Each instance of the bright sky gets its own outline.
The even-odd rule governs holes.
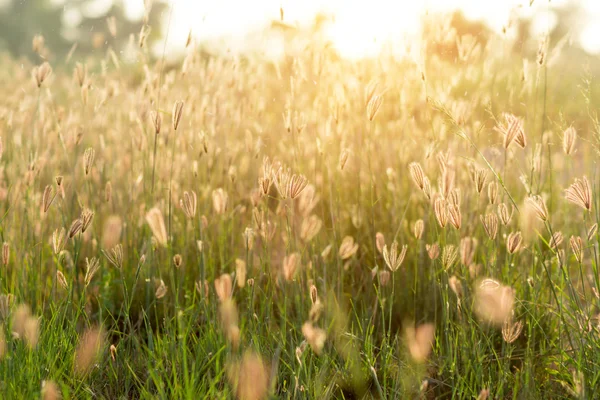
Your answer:
[[[459,8],[469,18],[482,20],[498,32],[509,21],[512,13],[516,12],[520,15],[531,15],[536,11],[542,11],[541,16],[533,23],[540,36],[555,20],[553,14],[547,12],[550,0],[535,0],[531,8],[529,0],[241,0],[166,0],[173,10],[168,40],[168,50],[175,52],[183,48],[190,29],[198,42],[223,37],[228,47],[235,51],[248,47],[246,33],[268,25],[273,20],[279,19],[280,6],[284,11],[284,21],[291,24],[309,25],[316,13],[322,11],[335,16],[335,21],[326,34],[341,54],[347,57],[359,57],[377,54],[385,43],[397,43],[419,31],[419,20],[426,12],[447,11]],[[600,52],[600,0],[578,0],[585,8],[589,21],[583,21],[583,34],[577,39],[588,52]],[[143,14],[144,0],[125,0],[128,16],[135,18]],[[551,5],[559,5],[570,0],[551,0]],[[170,14],[167,10],[166,21]]]

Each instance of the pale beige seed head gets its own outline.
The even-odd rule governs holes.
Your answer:
[[[448,219],[448,205],[446,200],[442,197],[438,197],[434,203],[434,213],[440,227],[443,228],[446,226]]]
[[[428,253],[429,258],[432,260],[434,260],[438,258],[440,253],[440,249],[438,244],[436,243],[432,243],[434,244],[426,244],[426,249]]]
[[[124,256],[123,251],[123,246],[119,243],[109,250],[108,251],[102,250],[103,253],[109,262],[114,266],[119,269],[121,269],[123,265]]]
[[[109,350],[111,358],[113,362],[116,360],[117,354],[117,347],[113,344],[111,344]]]
[[[391,277],[392,279],[392,274],[386,269],[382,270],[384,271],[379,271],[379,283],[382,287],[386,287],[390,282]]]
[[[246,277],[247,271],[246,262],[243,260],[238,258],[235,260],[236,272],[236,282],[238,287],[242,288],[245,286],[246,282]]]
[[[36,82],[38,88],[40,88],[45,80],[50,76],[52,72],[52,68],[48,62],[45,62],[40,65],[35,67],[33,71],[33,75]]]
[[[94,212],[87,208],[82,211],[80,218],[81,222],[81,232],[83,233],[89,228],[94,217]]]
[[[12,330],[16,338],[24,338],[27,320],[31,317],[31,310],[29,306],[25,304],[21,304],[16,308],[12,314]]]
[[[566,155],[570,155],[574,153],[575,151],[575,146],[577,138],[577,133],[574,127],[572,126],[571,126],[565,130],[563,134],[563,150]]]
[[[547,221],[549,216],[547,208],[545,202],[541,196],[538,195],[527,198],[526,203],[535,213],[536,216],[542,221]]]
[[[154,207],[146,213],[146,220],[157,242],[162,246],[166,246],[168,241],[166,228],[162,212],[158,208]]]
[[[102,349],[104,340],[104,333],[102,329],[98,327],[93,327],[87,329],[81,337],[75,352],[74,367],[75,374],[82,376],[88,374],[98,359]]]
[[[508,317],[504,322],[502,328],[502,335],[505,342],[510,344],[517,340],[521,333],[523,329],[523,322],[521,321],[513,322],[512,317]]]
[[[62,399],[61,391],[56,383],[52,381],[47,380],[42,381],[41,396],[41,400],[58,400]]]
[[[410,323],[405,330],[405,335],[410,355],[415,362],[422,363],[426,361],[431,352],[434,340],[435,332],[435,326],[431,323],[426,323],[414,328]]]
[[[100,265],[99,261],[98,259],[94,257],[90,259],[86,257],[86,268],[85,279],[84,279],[86,288],[89,284],[90,284],[92,279],[99,269]]]
[[[512,315],[515,298],[513,289],[507,286],[502,285],[497,281],[487,278],[476,285],[474,299],[474,310],[477,316],[483,321],[501,327],[504,321]]]
[[[369,121],[373,121],[383,102],[383,96],[374,94],[369,101],[367,105],[367,118],[368,116]]]
[[[524,124],[522,119],[512,114],[508,113],[504,113],[503,116],[504,121],[493,129],[502,134],[503,134],[504,138],[503,145],[506,150],[513,141],[522,148],[526,147],[527,142],[524,130]]]
[[[353,256],[358,250],[359,245],[355,242],[353,236],[345,236],[343,239],[338,252],[339,255],[342,260],[346,260]]]
[[[312,305],[313,305],[319,301],[318,293],[318,289],[317,288],[313,283],[309,288],[309,293]]]
[[[56,195],[56,193],[51,185],[47,185],[44,190],[42,197],[42,209],[44,213],[46,213],[50,207]]]
[[[182,199],[180,199],[180,206],[183,210],[185,214],[189,219],[193,219],[196,215],[197,205],[197,194],[193,191],[189,192],[185,191]]]
[[[184,102],[182,101],[176,101],[174,104],[172,112],[172,126],[174,131],[178,131],[177,130],[181,121],[184,106]]]
[[[86,176],[90,173],[94,161],[95,155],[95,150],[91,147],[90,147],[85,150],[83,157],[83,162],[84,172]]]
[[[490,240],[494,240],[496,236],[498,228],[498,219],[495,214],[490,213],[485,215],[486,216],[480,215],[480,219],[484,228],[484,229]]]
[[[474,180],[476,190],[478,194],[481,194],[485,185],[487,178],[487,170],[479,168],[477,168],[474,173],[473,178],[473,182]]]
[[[407,245],[403,245],[401,250],[398,252],[398,244],[395,240],[389,248],[386,244],[383,248],[383,256],[387,266],[393,272],[397,271],[403,262],[405,258],[407,250]]]
[[[63,226],[63,228],[57,229],[53,232],[52,237],[52,243],[54,254],[57,255],[63,250],[67,238],[66,231]]]
[[[548,242],[551,249],[555,251],[557,251],[559,246],[563,243],[564,239],[562,232],[558,231],[554,232]]]
[[[300,237],[304,242],[308,243],[318,234],[322,227],[322,220],[315,215],[312,215],[306,219],[303,219],[300,232]]]
[[[472,237],[466,237],[461,239],[460,244],[460,253],[461,261],[463,265],[468,266],[472,263],[477,249],[478,243],[477,239]]]
[[[155,134],[157,135],[160,133],[162,124],[162,117],[160,113],[155,111],[151,111],[151,117],[153,125],[155,130]]]
[[[497,200],[498,192],[498,185],[496,181],[493,181],[488,184],[488,196],[489,204],[495,204]]]
[[[155,294],[156,299],[160,299],[164,297],[167,293],[168,290],[163,280],[161,279],[158,283],[158,285],[156,289]]]
[[[567,200],[579,206],[588,211],[590,211],[592,207],[592,192],[589,181],[585,175],[582,179],[575,179],[575,181],[565,192],[565,196]]]
[[[63,272],[59,271],[57,271],[56,275],[57,285],[66,290],[68,287],[68,283],[65,276],[64,276]]]
[[[596,223],[594,223],[589,229],[587,233],[587,237],[588,241],[592,241],[596,235],[598,228],[598,224]]]
[[[579,263],[582,263],[583,261],[584,250],[584,246],[582,238],[578,236],[577,237],[573,236],[571,236],[569,241],[571,249],[576,259]]]
[[[228,194],[221,188],[212,191],[212,196],[213,208],[216,214],[223,215],[227,209],[228,203]]]
[[[442,257],[441,259],[443,268],[447,271],[453,266],[456,261],[458,257],[458,249],[453,245],[445,245],[442,251]]]
[[[221,326],[222,329],[225,334],[227,341],[232,345],[234,349],[237,349],[239,342],[240,330],[239,332],[238,321],[239,317],[237,307],[231,298],[227,298],[219,304],[219,314]]]
[[[252,228],[248,227],[246,227],[243,234],[244,244],[245,248],[250,251],[252,251],[254,246],[254,241],[256,236],[256,232]]]
[[[511,232],[508,236],[506,240],[507,251],[511,254],[513,254],[520,250],[522,243],[522,235],[520,231],[516,231],[518,232]]]
[[[301,258],[300,254],[296,252],[291,254],[284,257],[282,268],[282,272],[284,277],[286,281],[292,281],[299,266],[300,266],[300,262]]]
[[[482,389],[479,394],[477,398],[477,400],[487,400],[487,399],[489,396],[489,390],[487,389]]]
[[[460,208],[456,205],[450,202],[447,206],[447,212],[448,218],[450,222],[456,229],[460,229],[462,224],[462,216],[460,210]]]
[[[29,317],[25,322],[24,330],[24,334],[23,338],[25,343],[30,350],[36,348],[39,340],[40,328],[40,322],[39,318],[35,317]]]
[[[301,330],[306,340],[315,354],[320,355],[324,346],[327,337],[326,333],[323,329],[316,327],[310,322],[303,323],[303,325]]]
[[[425,183],[424,183],[426,176],[420,164],[416,162],[413,162],[409,164],[409,171],[412,179],[415,184],[419,189],[423,190],[425,186]]]
[[[344,148],[341,152],[339,158],[338,164],[338,168],[342,171],[344,170],[344,168],[346,165],[349,158],[350,152],[347,148]]]
[[[215,291],[220,302],[222,303],[231,298],[232,292],[232,277],[228,274],[223,274],[219,277],[214,280]]]
[[[228,377],[235,390],[236,398],[240,400],[259,400],[268,398],[270,372],[267,366],[259,355],[250,351],[246,351],[240,363],[236,363],[228,367]]]
[[[420,219],[416,221],[414,225],[413,232],[415,236],[416,239],[421,239],[422,236],[424,231],[424,221],[421,219]]]
[[[10,260],[10,247],[9,243],[5,242],[4,241],[2,248],[2,264],[5,266],[7,266]]]
[[[506,226],[510,223],[514,210],[514,206],[511,205],[511,208],[509,213],[508,206],[504,203],[502,203],[498,205],[498,215],[502,224]]]
[[[35,53],[40,54],[43,52],[45,45],[45,39],[43,35],[38,34],[33,37],[32,42],[32,49]]]
[[[452,290],[459,300],[462,298],[463,294],[463,288],[460,279],[455,276],[451,276],[453,277],[450,277],[448,283],[451,290]]]
[[[182,265],[183,261],[181,254],[175,254],[173,257],[173,263],[174,267],[179,269]]]
[[[77,219],[73,221],[71,225],[69,230],[68,237],[71,239],[75,237],[79,232],[80,234],[83,224],[80,218],[77,218]]]
[[[385,244],[385,238],[383,234],[384,233],[378,232],[376,234],[376,247],[380,254],[381,252],[382,254]]]

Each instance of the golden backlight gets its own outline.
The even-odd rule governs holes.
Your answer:
[[[467,18],[483,21],[498,33],[517,16],[538,16],[533,25],[540,36],[557,21],[549,9],[564,4],[569,0],[535,0],[530,6],[530,0],[499,0],[494,1],[472,0],[317,0],[257,0],[253,1],[237,0],[209,1],[191,0],[171,0],[167,3],[173,8],[172,16],[168,11],[164,20],[171,18],[167,47],[171,53],[181,50],[190,30],[198,42],[210,42],[218,39],[234,52],[257,46],[256,42],[249,43],[248,33],[260,31],[272,21],[280,19],[280,7],[284,12],[284,21],[291,25],[307,26],[313,22],[316,14],[321,12],[334,18],[324,33],[344,58],[357,58],[374,56],[384,48],[401,53],[406,50],[406,43],[412,43],[418,36],[422,20],[432,13],[460,10]],[[600,2],[593,0],[579,0],[585,10],[589,21],[582,22],[583,28],[578,38],[586,50],[593,52],[600,50],[600,38],[597,31],[600,24]],[[125,0],[130,16],[142,15],[143,0]],[[268,53],[273,44],[265,43],[260,44]]]

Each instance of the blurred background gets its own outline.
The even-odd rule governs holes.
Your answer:
[[[0,52],[16,57],[39,57],[31,46],[35,35],[42,35],[47,53],[41,55],[56,64],[71,51],[77,51],[80,56],[111,48],[126,59],[129,47],[138,42],[140,31],[145,28],[152,56],[162,56],[163,52],[170,58],[183,57],[188,38],[208,53],[255,55],[267,58],[277,58],[287,53],[293,53],[316,41],[326,45],[343,58],[354,59],[374,57],[384,52],[397,57],[424,58],[422,40],[442,43],[444,39],[427,37],[428,26],[448,21],[459,34],[471,34],[483,43],[490,34],[504,35],[514,43],[516,52],[536,51],[541,37],[547,35],[553,45],[562,41],[574,52],[581,56],[600,53],[600,0],[508,0],[492,1],[470,0],[398,0],[302,0],[225,0],[219,1],[175,0],[0,0]],[[448,51],[451,58],[452,48],[437,48],[438,52]],[[438,18],[441,14],[452,18]]]

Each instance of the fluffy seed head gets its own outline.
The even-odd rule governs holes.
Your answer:
[[[518,232],[511,232],[508,236],[506,241],[507,251],[511,254],[513,254],[519,250],[520,250],[522,242],[522,235],[520,231],[516,231]]]
[[[174,104],[172,114],[172,126],[174,131],[177,131],[178,128],[180,123],[183,111],[184,103],[183,101],[176,101]]]
[[[582,179],[575,179],[575,181],[565,192],[566,199],[571,202],[579,206],[588,211],[590,211],[592,207],[592,192],[589,181],[585,175]]]
[[[577,133],[574,127],[571,126],[565,130],[563,134],[563,150],[566,155],[570,155],[574,153],[575,149],[575,146],[577,138]]]
[[[397,241],[394,241],[388,250],[387,244],[383,246],[383,256],[387,266],[393,273],[400,267],[403,262],[406,255],[407,249],[407,245],[403,245],[400,253],[398,250],[398,245]]]
[[[159,208],[153,207],[146,215],[146,220],[157,242],[161,245],[166,246],[168,241],[166,228],[164,220],[162,213]]]
[[[354,255],[357,252],[359,245],[355,242],[353,237],[349,236],[345,236],[342,241],[341,245],[340,245],[338,254],[342,260],[348,259]]]

